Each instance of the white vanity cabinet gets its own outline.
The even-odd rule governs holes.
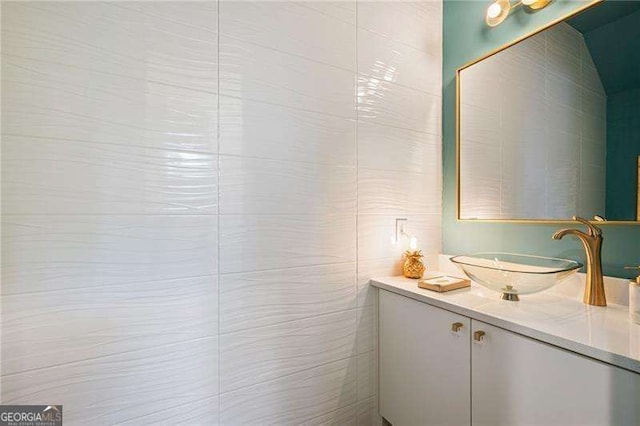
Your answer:
[[[379,329],[380,411],[382,416],[394,425],[461,425],[470,423],[470,319],[387,291],[380,291],[379,306]]]
[[[481,342],[474,340],[471,346],[472,358],[471,380],[472,386],[472,417],[474,425],[498,426],[503,425],[640,425],[640,375],[478,321],[472,320],[472,332],[484,332]]]
[[[640,425],[640,375],[452,312],[381,289],[379,293],[379,324],[380,414],[395,426],[450,425]],[[455,335],[451,328],[455,322],[463,325]]]

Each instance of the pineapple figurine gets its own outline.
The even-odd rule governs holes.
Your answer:
[[[413,251],[407,250],[404,255],[405,255],[406,259],[403,265],[403,275],[408,278],[412,278],[417,279],[422,278],[425,271],[425,267],[421,260],[423,256],[420,250]]]

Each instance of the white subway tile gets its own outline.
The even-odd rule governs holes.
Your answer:
[[[356,310],[349,310],[340,312],[298,320],[226,334],[220,335],[221,355],[221,392],[223,393],[303,371],[319,365],[347,358],[355,354],[354,341],[356,337]]]
[[[67,289],[51,289],[35,292],[25,287],[21,293],[3,295],[2,331],[4,340],[2,348],[3,374],[17,374],[32,370],[44,369],[50,366],[82,362],[89,359],[113,356],[126,351],[135,351],[216,336],[218,327],[218,294],[217,275],[202,277],[178,279],[174,280],[115,284]],[[36,342],[46,342],[42,350],[33,351]]]
[[[40,63],[36,60],[5,55],[2,66],[3,92],[3,133],[48,139],[117,145],[188,151],[217,152],[217,98],[216,94],[88,70],[58,63]]]
[[[285,322],[354,308],[356,305],[355,262],[348,263],[314,266],[232,274],[224,274],[220,276],[220,332],[226,333]]]
[[[217,155],[213,154],[169,149],[158,149],[127,145],[95,143],[83,141],[36,138],[27,136],[8,135],[3,137],[3,213],[9,214],[216,214],[218,193]]]
[[[220,220],[220,273],[243,272],[325,264],[351,262],[355,257],[355,215],[300,216],[284,215],[221,215]]]
[[[218,348],[217,338],[207,338],[131,351],[126,349],[127,340],[123,340],[123,350],[113,355],[93,357],[82,361],[36,369],[3,376],[3,404],[31,404],[37,401],[53,401],[64,406],[64,421],[73,424],[117,424],[135,420],[140,417],[150,416],[161,410],[192,404],[196,401],[205,400],[218,394],[217,366]],[[46,342],[46,337],[42,337],[37,341],[43,348],[42,341]],[[214,405],[208,413],[216,411]]]
[[[440,132],[440,119],[441,101],[440,97],[384,81],[374,77],[358,76],[358,120],[436,134]]]
[[[370,280],[375,277],[394,276],[401,275],[403,260],[400,254],[394,257],[383,259],[362,259],[358,260],[358,272],[357,276],[358,288],[358,306],[364,306],[376,304],[378,292],[376,288],[370,285]]]
[[[220,161],[221,174],[220,181],[220,214],[309,214],[314,215],[335,213],[340,214],[355,214],[356,206],[356,167],[331,166],[297,162],[241,157],[221,156]]]
[[[223,36],[220,43],[220,93],[239,98],[267,102],[273,104],[349,118],[355,118],[354,79],[352,72],[303,58]]]
[[[358,176],[358,214],[388,214],[411,213],[434,214],[439,213],[441,208],[440,191],[440,177],[435,173],[422,174],[393,171],[369,169],[360,169]]]
[[[355,403],[345,407],[332,411],[304,422],[304,426],[315,426],[313,425],[321,426],[328,425],[353,426],[357,425],[357,406]]]
[[[422,173],[438,177],[441,173],[441,139],[439,135],[420,132],[386,126],[377,125],[372,123],[360,122],[358,126],[358,167],[363,168],[382,170],[402,171],[412,173]]]
[[[358,26],[387,36],[393,39],[410,45],[433,55],[440,55],[442,50],[442,2],[410,2],[398,1],[380,2],[358,0]]]
[[[356,126],[355,120],[296,109],[243,99],[221,96],[220,101],[220,153],[225,154],[264,158],[318,163],[345,166],[356,166],[356,146],[355,142]]]
[[[371,305],[358,308],[357,311],[357,353],[358,355],[373,351],[377,349],[377,340],[378,332],[377,327],[378,323],[377,316],[377,305]]]
[[[302,424],[324,414],[349,406],[356,402],[356,374],[355,357],[333,362],[257,385],[222,394],[220,398],[220,424]]]
[[[2,219],[3,241],[3,295],[52,290],[89,289],[100,286],[213,275],[217,273],[217,216],[150,216],[146,215],[122,216],[63,216],[13,216],[3,215]]]
[[[372,351],[364,353],[357,356],[357,397],[359,402],[373,396],[377,393],[377,374],[378,366],[377,359],[378,355],[376,351]]]
[[[221,35],[256,44],[350,70],[355,70],[356,43],[355,25],[337,19],[313,7],[309,7],[303,2],[275,2],[253,1],[245,2],[221,1],[220,8]],[[345,19],[351,18],[349,11],[345,10]],[[330,12],[338,12],[334,7]]]
[[[395,41],[367,30],[358,29],[358,73],[382,80],[398,84],[429,93],[433,95],[440,96],[442,92],[440,57]]]
[[[215,3],[201,4],[199,12],[203,18],[198,21],[207,27],[201,29],[189,21],[193,11],[189,7],[175,8],[171,20],[154,13],[154,3],[143,6],[145,13],[106,2],[63,3],[59,4],[49,3],[18,2],[10,5],[3,5],[5,15],[10,13],[11,19],[3,19],[3,53],[34,59],[39,63],[38,70],[46,70],[50,64],[63,64],[87,71],[116,75],[128,78],[155,82],[213,92],[217,92],[217,39],[216,34],[217,8]]]

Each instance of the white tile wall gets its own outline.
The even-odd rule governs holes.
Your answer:
[[[581,33],[564,23],[555,26],[463,71],[461,81],[462,124],[461,131],[461,215],[465,218],[494,219],[565,219],[575,215],[590,217],[604,212],[606,96]]]
[[[372,275],[399,273],[405,243],[393,244],[394,218],[407,216],[409,232],[417,237],[429,264],[440,249],[441,171],[440,121],[442,8],[440,2],[344,2],[157,2],[69,3],[3,2],[2,7],[2,319],[2,403],[62,403],[69,424],[156,423],[377,425],[376,294],[367,284]]]

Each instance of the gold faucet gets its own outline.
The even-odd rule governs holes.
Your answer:
[[[601,258],[601,251],[603,238],[601,229],[595,226],[581,217],[573,216],[573,220],[580,222],[587,226],[588,232],[586,233],[576,229],[562,229],[553,234],[552,239],[559,240],[568,234],[575,235],[582,243],[586,252],[586,262],[587,266],[586,275],[586,284],[583,301],[586,304],[598,306],[606,306],[606,301],[603,276]]]

